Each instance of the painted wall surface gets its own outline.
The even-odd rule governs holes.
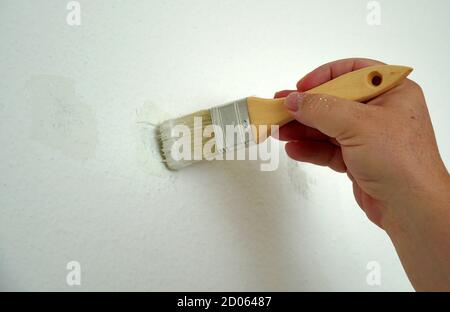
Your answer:
[[[351,185],[344,174],[288,160],[280,142],[280,162],[277,171],[262,172],[258,161],[220,161],[196,165],[177,172],[169,172],[161,163],[154,137],[154,125],[163,120],[251,95],[271,97],[276,90],[294,88],[297,80],[319,65],[335,59],[362,56],[414,67],[411,78],[421,84],[425,92],[441,152],[446,165],[450,165],[449,125],[450,45],[449,1],[378,1],[381,7],[381,25],[371,25],[367,1],[199,1],[81,1],[81,26],[67,25],[67,1],[35,1],[1,0],[0,5],[0,239],[0,290],[58,290],[62,291],[95,290],[199,290],[281,290],[304,291],[309,290],[412,291],[388,236],[368,221],[353,199]],[[82,285],[69,286],[66,282],[72,260],[80,264]],[[381,273],[381,285],[368,285],[368,275],[377,264]]]

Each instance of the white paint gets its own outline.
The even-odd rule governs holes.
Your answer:
[[[382,59],[389,63],[410,65],[416,69],[411,76],[424,87],[444,162],[450,165],[447,87],[450,83],[448,56],[450,52],[448,10],[448,1],[383,1],[382,25],[368,28],[366,1],[288,1],[282,5],[275,1],[136,1],[131,4],[116,0],[83,2],[83,26],[75,29],[66,25],[67,9],[57,1],[35,1],[8,0],[1,3],[0,88],[0,290],[361,290],[407,291],[412,289],[402,269],[388,237],[368,221],[356,205],[347,178],[326,169],[305,164],[295,165],[282,154],[279,170],[261,173],[259,163],[254,161],[220,161],[194,165],[179,172],[168,172],[157,159],[150,131],[137,123],[141,115],[146,123],[174,117],[250,95],[271,96],[276,90],[293,87],[299,77],[326,61],[358,55]],[[82,285],[70,288],[66,283],[68,259],[76,259],[82,266]],[[366,285],[367,263],[374,259],[382,264],[382,284],[376,287]],[[42,85],[42,81],[53,82],[54,87]]]
[[[142,170],[148,174],[162,176],[167,175],[167,170],[160,152],[160,146],[157,130],[157,125],[163,121],[170,118],[170,115],[158,108],[157,104],[147,100],[143,105],[136,110],[136,120],[132,127],[133,134],[135,132],[136,158],[137,162],[142,165]]]

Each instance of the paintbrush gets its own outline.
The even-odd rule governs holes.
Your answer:
[[[237,150],[242,147],[247,147],[251,143],[262,143],[270,134],[273,126],[281,127],[294,119],[284,106],[284,98],[272,99],[266,99],[255,97],[248,97],[221,106],[199,111],[189,115],[166,121],[159,125],[158,130],[160,141],[161,152],[166,164],[169,169],[177,170],[198,161],[206,159],[211,160],[215,155]],[[365,102],[391,89],[401,83],[413,69],[409,67],[393,65],[377,65],[368,67],[342,75],[305,92],[313,94],[325,94],[360,102]]]

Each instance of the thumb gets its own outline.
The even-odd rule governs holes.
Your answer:
[[[367,116],[372,107],[361,103],[326,95],[302,93],[295,92],[288,95],[285,100],[285,106],[293,115],[295,119],[303,124],[316,129],[329,136],[338,140],[353,137],[361,133],[367,124]]]

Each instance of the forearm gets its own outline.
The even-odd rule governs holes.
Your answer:
[[[446,173],[437,183],[430,184],[430,188],[424,192],[416,192],[400,207],[391,207],[394,212],[389,223],[387,223],[386,230],[392,241],[408,276],[415,289],[419,291],[442,290],[450,290],[450,176]]]

